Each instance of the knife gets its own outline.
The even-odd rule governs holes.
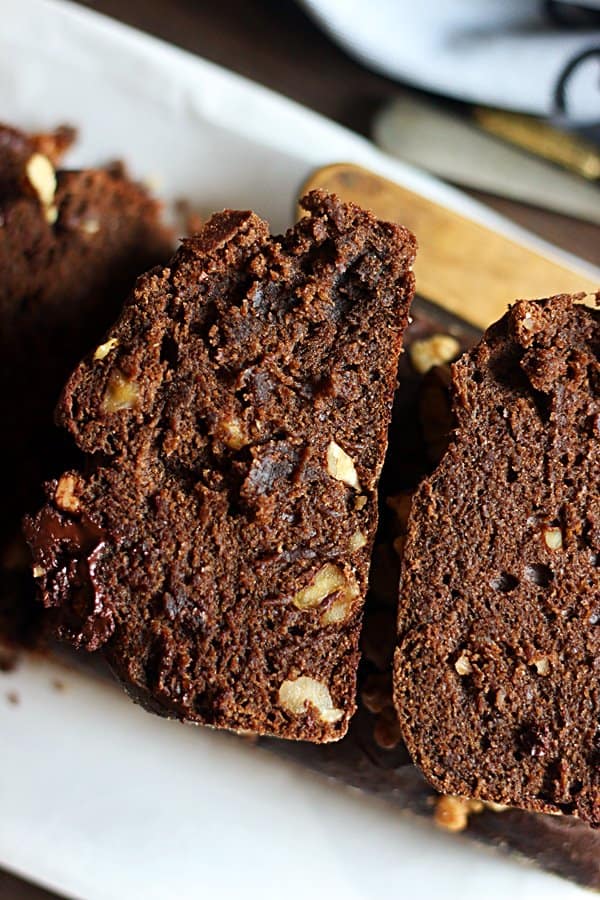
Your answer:
[[[596,148],[569,134],[559,132],[547,125],[531,118],[493,110],[475,109],[471,121],[452,115],[437,106],[407,94],[387,105],[376,116],[373,125],[373,139],[383,150],[447,180],[588,221],[600,225],[600,188],[594,179],[600,178],[600,154]],[[576,174],[559,167],[558,163],[580,173]],[[557,164],[546,161],[543,156]]]
[[[302,189],[302,193],[313,188],[321,188],[371,210],[380,218],[401,223],[416,234],[419,246],[415,268],[418,294],[480,328],[484,328],[501,316],[513,299],[542,297],[560,293],[583,293],[590,295],[589,303],[600,288],[600,269],[582,262],[580,269],[575,259],[572,265],[550,255],[546,255],[400,185],[353,164],[339,163],[321,168],[312,174]]]

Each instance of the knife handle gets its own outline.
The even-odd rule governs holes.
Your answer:
[[[596,280],[561,261],[555,260],[463,215],[368,170],[352,164],[338,163],[321,168],[312,174],[302,189],[302,194],[314,188],[321,188],[372,211],[381,219],[398,222],[410,229],[416,235],[419,247],[415,268],[417,290],[420,295],[481,328],[485,328],[505,312],[508,304],[516,299],[542,297],[563,293],[582,293],[594,295],[600,289],[600,277]]]

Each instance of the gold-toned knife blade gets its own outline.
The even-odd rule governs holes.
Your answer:
[[[578,293],[595,294],[600,288],[600,278],[596,282],[587,274],[549,257],[392,181],[353,164],[338,163],[321,168],[312,174],[302,189],[302,193],[315,188],[322,188],[372,211],[380,218],[401,223],[415,233],[419,246],[415,270],[418,294],[483,329],[506,312],[508,303],[518,298],[531,298],[563,293]]]
[[[600,181],[600,152],[596,146],[577,136],[554,127],[549,123],[534,116],[516,113],[509,111],[476,106],[472,112],[472,118],[479,126],[491,134],[573,172],[591,181]]]

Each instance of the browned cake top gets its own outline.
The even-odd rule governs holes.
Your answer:
[[[28,528],[45,604],[55,609],[57,633],[78,646],[104,649],[108,660],[134,696],[163,713],[213,725],[315,740],[340,738],[353,711],[360,622],[377,514],[376,486],[384,456],[399,353],[413,288],[414,239],[407,231],[316,191],[303,201],[308,214],[283,237],[270,237],[267,225],[253,213],[228,211],[213,217],[198,235],[185,241],[168,268],[143,277],[114,329],[68,381],[58,416],[90,458],[87,472],[64,476],[50,487],[49,503]]]
[[[595,824],[600,824],[600,698],[597,687],[600,657],[600,313],[562,296],[539,301],[519,301],[452,369],[457,431],[436,472],[419,487],[413,502],[401,579],[398,646],[395,665],[395,698],[405,739],[413,758],[436,787],[446,793],[477,797],[526,808],[573,813]]]

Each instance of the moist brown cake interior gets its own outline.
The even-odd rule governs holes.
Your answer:
[[[395,698],[403,734],[412,757],[439,791],[533,809],[575,814],[594,824],[600,824],[599,699],[598,695],[600,566],[600,313],[563,296],[540,301],[518,302],[453,369],[454,411],[459,425],[437,471],[419,487],[413,502],[401,580],[398,645],[395,668]]]
[[[267,225],[251,212],[227,211],[214,217],[196,237],[186,240],[168,267],[143,277],[106,343],[74,372],[63,395],[58,417],[88,457],[88,469],[49,485],[49,505],[27,526],[45,605],[53,610],[58,635],[78,646],[102,650],[129,691],[148,707],[183,719],[241,730],[322,741],[340,738],[354,709],[359,630],[377,514],[377,481],[383,461],[401,343],[413,289],[414,239],[407,231],[317,191],[303,201],[308,214],[283,237],[270,237]]]
[[[21,517],[42,501],[41,482],[76,458],[69,443],[53,424],[54,409],[67,375],[115,318],[138,273],[168,257],[172,247],[172,236],[160,222],[158,203],[140,186],[129,180],[121,166],[81,171],[53,170],[74,138],[74,130],[63,127],[51,133],[30,135],[0,124],[0,414],[6,433],[3,456],[2,515],[0,521],[0,635],[24,638],[30,624],[31,579],[27,553],[20,536]],[[38,193],[56,177],[56,190],[49,201]],[[38,171],[29,167],[33,158],[38,161]]]

